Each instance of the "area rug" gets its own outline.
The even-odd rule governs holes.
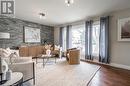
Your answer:
[[[88,83],[99,69],[101,67],[96,65],[95,65],[84,62],[82,62],[78,65],[69,65],[66,60],[61,59],[63,60],[58,60],[57,63],[51,62],[50,63],[45,65],[45,66],[44,68],[42,64],[40,64],[40,63],[36,65],[36,85],[34,86],[86,86]],[[32,86],[30,85],[23,85],[26,86]]]

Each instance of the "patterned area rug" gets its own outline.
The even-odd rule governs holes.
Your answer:
[[[43,65],[40,63],[35,66],[37,66],[36,69],[36,85],[34,86],[86,86],[87,84],[98,70],[101,67],[96,65],[85,63],[86,62],[82,62],[78,65],[69,65],[66,61],[62,59],[63,60],[58,60],[56,64],[52,61],[46,64],[44,68],[43,69]],[[29,84],[25,83],[27,84],[23,86],[32,86],[32,85],[28,83]]]

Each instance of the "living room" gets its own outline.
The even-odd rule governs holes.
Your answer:
[[[0,0],[0,63],[0,86],[130,86],[130,52],[129,54],[130,48],[130,1],[128,0],[91,0]]]

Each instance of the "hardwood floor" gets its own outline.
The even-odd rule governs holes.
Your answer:
[[[94,77],[93,78],[88,85],[89,86],[130,86],[130,71],[128,70],[121,69],[109,66],[101,65],[101,67]]]

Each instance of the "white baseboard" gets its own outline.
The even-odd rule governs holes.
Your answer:
[[[121,68],[125,69],[130,70],[130,66],[120,64],[114,63],[110,63],[110,66]]]

